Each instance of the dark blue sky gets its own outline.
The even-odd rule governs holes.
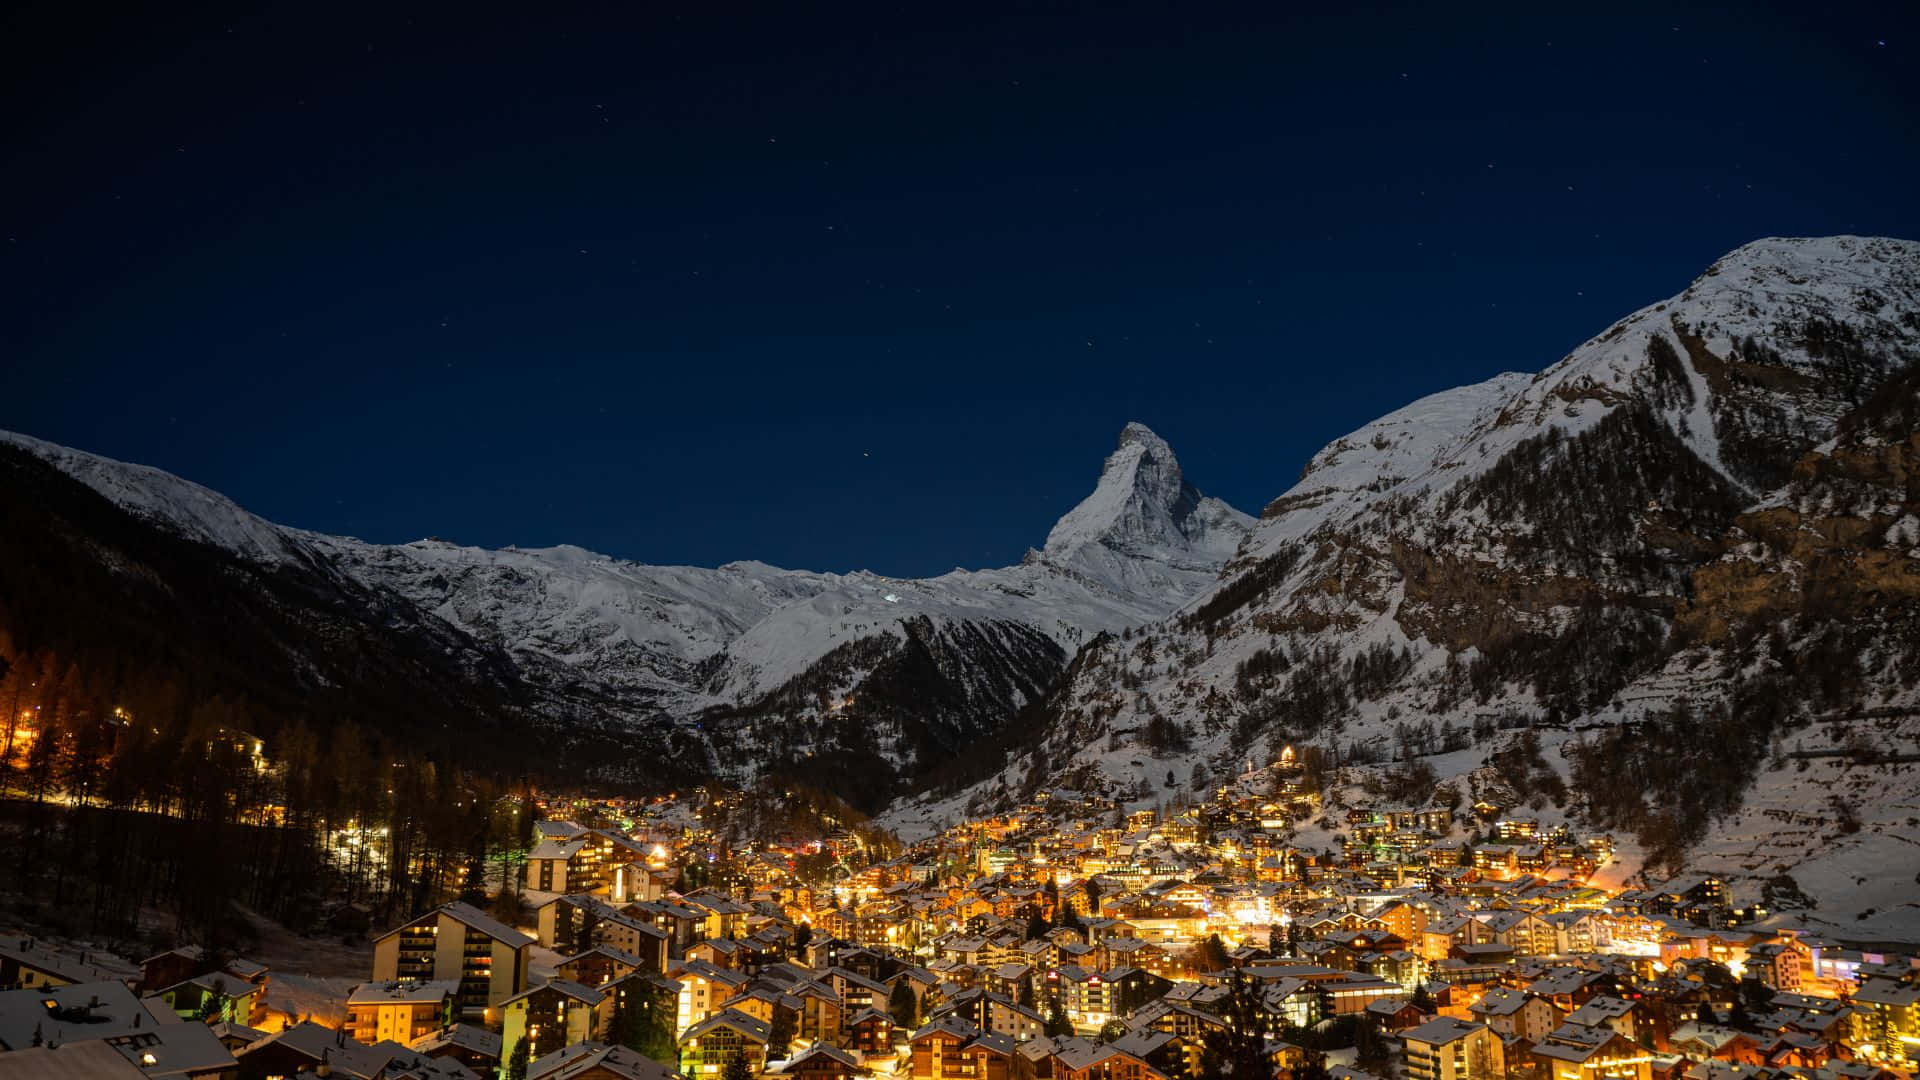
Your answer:
[[[1171,441],[1196,485],[1255,513],[1321,444],[1416,396],[1509,369],[1537,370],[1632,308],[1675,292],[1723,251],[1761,235],[1854,232],[1920,237],[1920,44],[1910,3],[1597,19],[1370,11],[1341,19],[1107,5],[987,17],[962,4],[735,15],[640,13],[669,5],[519,6],[515,15],[180,5],[117,20],[59,4],[10,9],[1,25],[0,426],[182,473],[284,523],[394,542],[431,534],[484,545],[574,543],[637,559],[709,564],[749,557],[804,567],[919,573],[1011,562],[1089,489],[1123,422],[1142,419]]]

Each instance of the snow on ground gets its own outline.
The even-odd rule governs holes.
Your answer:
[[[1906,755],[1920,749],[1920,716],[1888,721],[1862,721],[1816,728],[1786,742],[1786,757],[1760,775],[1738,814],[1715,824],[1689,861],[1699,869],[1728,877],[1762,880],[1784,872],[1818,903],[1815,910],[1791,913],[1800,920],[1853,940],[1920,941],[1920,761],[1855,765],[1846,755],[1795,759],[1794,752],[1824,753],[1837,749],[1829,734],[1836,727],[1844,739],[1863,726],[1880,745]],[[1850,830],[1848,815],[1859,823]]]
[[[305,976],[274,970],[269,974],[266,1004],[268,1008],[292,1017],[297,1022],[302,1019],[310,1019],[329,1027],[338,1027],[346,1018],[345,1002],[353,987],[366,980],[366,972],[357,978]]]
[[[537,984],[550,980],[556,974],[561,963],[567,958],[556,950],[535,944],[529,947],[528,960],[528,968],[530,983]]]
[[[271,919],[243,907],[240,913],[256,936],[255,942],[242,951],[245,956],[269,967],[276,975],[282,972],[323,979],[344,978],[352,982],[364,981],[372,973],[373,945],[361,935],[354,935],[351,940],[297,934]]]

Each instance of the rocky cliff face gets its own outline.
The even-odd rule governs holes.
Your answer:
[[[1467,785],[1517,727],[1555,731],[1542,768],[1568,775],[1575,730],[1736,711],[1767,739],[1816,717],[1911,701],[1917,688],[1912,489],[1912,366],[1920,359],[1920,245],[1891,239],[1839,238],[1762,240],[1724,256],[1680,294],[1630,315],[1536,375],[1509,374],[1423,399],[1328,445],[1263,515],[1214,590],[1160,621],[1088,645],[1048,700],[1039,732],[1004,773],[967,793],[976,806],[1018,799],[1038,784],[1075,783],[1148,799],[1167,794],[1165,774],[1218,776],[1287,745],[1313,746],[1325,761],[1379,773],[1427,764]],[[1669,857],[1703,834],[1705,821],[1688,819],[1649,842],[1648,853]],[[958,807],[924,800],[892,815],[909,831]],[[1621,828],[1655,831],[1647,814],[1615,807]],[[1582,814],[1577,789],[1546,813]],[[1752,762],[1730,771],[1736,786],[1750,781]]]

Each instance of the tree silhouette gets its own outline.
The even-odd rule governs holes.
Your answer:
[[[721,1076],[722,1080],[753,1080],[752,1070],[747,1061],[744,1050],[736,1048],[731,1053],[726,1060]]]
[[[1230,977],[1227,996],[1220,1002],[1221,1029],[1207,1031],[1202,1040],[1201,1073],[1204,1080],[1267,1080],[1271,1073],[1270,1061],[1265,1049],[1266,1041],[1262,1013],[1251,985],[1244,974],[1236,969]]]
[[[918,1027],[918,1000],[907,979],[903,977],[896,981],[888,999],[888,1011],[895,1025],[910,1030]]]

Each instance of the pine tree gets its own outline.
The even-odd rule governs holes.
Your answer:
[[[1292,1080],[1330,1080],[1330,1074],[1326,1064],[1326,1056],[1317,1050],[1308,1049],[1303,1056],[1302,1063],[1292,1070]]]
[[[771,1059],[780,1059],[785,1058],[796,1031],[797,1014],[792,1010],[776,1005],[773,1010],[773,1015],[767,1047],[767,1056]]]
[[[1195,965],[1199,972],[1216,972],[1228,969],[1231,965],[1231,961],[1218,934],[1211,934],[1195,947]]]
[[[526,1080],[529,1061],[530,1040],[523,1037],[516,1042],[503,1071],[503,1080]]]
[[[729,1056],[726,1061],[721,1076],[721,1080],[753,1080],[753,1074],[743,1050],[736,1048]]]
[[[1389,1043],[1372,1020],[1363,1017],[1355,1028],[1356,1063],[1365,1069],[1376,1074],[1383,1074],[1392,1054]]]
[[[918,1000],[906,978],[901,978],[896,981],[888,999],[888,1011],[896,1026],[910,1030],[918,1028]]]
[[[1042,1032],[1049,1037],[1069,1037],[1074,1034],[1074,1030],[1066,1015],[1063,1005],[1058,995],[1054,994],[1049,997],[1047,1010]]]
[[[1271,1065],[1265,1049],[1265,1036],[1261,1013],[1252,988],[1244,974],[1236,969],[1229,980],[1227,997],[1220,1002],[1222,1029],[1208,1032],[1202,1039],[1201,1069],[1204,1080],[1266,1080],[1271,1074]]]

